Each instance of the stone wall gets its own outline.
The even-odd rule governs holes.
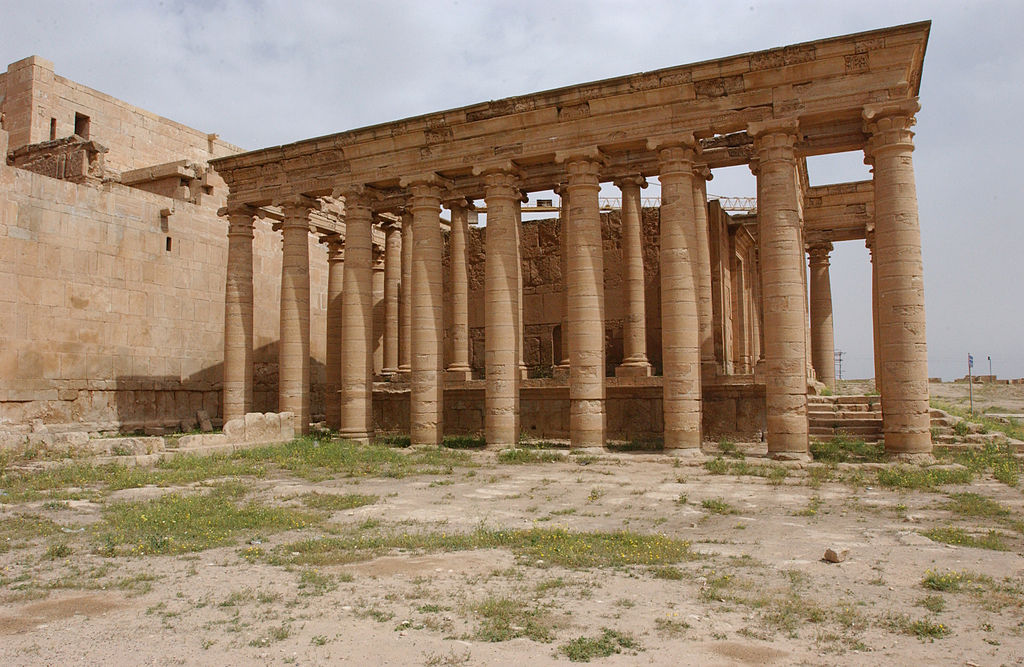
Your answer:
[[[0,323],[0,430],[10,425],[76,423],[86,430],[174,428],[192,422],[198,409],[219,416],[227,223],[215,214],[224,201],[222,191],[196,205],[112,183],[100,186],[80,185],[0,165]],[[254,410],[276,411],[276,343],[278,338],[281,239],[266,222],[258,221],[254,243],[255,295],[255,338],[259,379]],[[310,237],[314,384],[322,386],[325,349],[326,249]],[[322,412],[322,390],[315,394],[314,413]],[[168,218],[160,216],[165,209],[174,210]]]
[[[660,441],[663,430],[662,386],[660,377],[645,378],[608,378],[606,382],[607,438],[613,441]],[[760,440],[765,424],[764,385],[724,380],[707,387],[704,396],[704,439],[711,440],[730,438],[751,441]],[[530,438],[567,440],[569,436],[569,399],[567,386],[551,379],[531,379],[523,382],[520,407],[522,434]],[[448,435],[482,435],[484,426],[484,381],[474,380],[463,384],[446,386],[444,394],[444,432]],[[409,385],[376,383],[374,389],[374,425],[379,433],[409,433]]]
[[[5,117],[4,125],[10,134],[10,149],[51,140],[51,122],[54,122],[55,138],[68,137],[75,133],[76,113],[89,118],[89,136],[84,138],[97,140],[111,150],[106,156],[107,167],[117,171],[135,169],[182,159],[204,162],[212,158],[241,152],[240,148],[222,141],[217,137],[172,121],[55,74],[53,63],[37,56],[33,56],[9,65],[0,82],[0,109]]]

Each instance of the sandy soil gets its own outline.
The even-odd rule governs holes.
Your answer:
[[[0,504],[0,517],[29,514],[49,517],[67,528],[74,552],[64,559],[46,559],[47,539],[31,540],[0,553],[0,648],[3,664],[525,664],[568,663],[558,648],[576,636],[598,637],[604,627],[634,637],[640,646],[596,661],[605,664],[941,664],[986,665],[1024,663],[1024,624],[1020,593],[1024,580],[1024,537],[986,518],[963,519],[945,508],[950,493],[969,490],[997,501],[1021,519],[1023,492],[989,478],[938,492],[905,492],[827,482],[815,489],[804,470],[794,468],[780,485],[759,477],[708,474],[701,463],[653,455],[612,455],[531,465],[500,465],[492,452],[476,452],[474,468],[455,468],[451,475],[307,481],[283,475],[249,482],[253,497],[273,505],[305,492],[374,494],[377,503],[335,513],[321,527],[239,540],[237,545],[177,556],[105,557],[90,547],[88,526],[101,518],[99,502]],[[702,557],[676,564],[674,571],[640,565],[586,569],[561,568],[500,549],[431,553],[397,551],[371,561],[314,569],[324,586],[309,585],[310,568],[273,565],[243,557],[251,539],[264,549],[318,535],[327,527],[356,527],[370,519],[407,531],[469,532],[478,526],[656,533],[687,540]],[[481,641],[481,618],[473,605],[488,598],[507,598],[536,617],[552,635],[547,642],[522,637],[500,642]],[[995,551],[936,543],[920,534],[928,528],[953,524],[981,534],[992,528],[1003,531],[1011,550]],[[992,578],[978,593],[928,591],[921,582],[929,570],[967,572]],[[925,619],[950,629],[946,638],[922,639],[906,632],[907,624]],[[117,492],[115,498],[150,498],[173,489],[142,488]],[[849,549],[849,558],[838,565],[821,560],[826,548]],[[724,500],[736,513],[716,515],[702,505],[705,500]]]

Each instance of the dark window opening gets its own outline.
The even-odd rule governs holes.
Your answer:
[[[57,118],[50,118],[50,130],[49,137],[51,141],[57,138]]]
[[[165,248],[168,253],[172,250],[172,238],[169,236],[166,237]]]
[[[90,118],[80,113],[75,113],[75,128],[74,133],[84,139],[89,139],[90,131]]]

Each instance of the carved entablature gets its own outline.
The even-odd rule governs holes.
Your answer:
[[[412,175],[432,172],[451,184],[451,191],[473,199],[482,198],[485,185],[475,167],[498,160],[514,160],[519,167],[520,187],[525,191],[546,190],[565,180],[565,167],[555,157],[590,146],[601,152],[606,172],[658,175],[659,153],[647,143],[650,138],[689,133],[700,140],[701,162],[711,169],[750,163],[753,146],[746,128],[781,118],[792,119],[800,129],[793,146],[796,157],[863,149],[868,138],[862,113],[867,106],[913,100],[931,24],[923,22],[614,78],[468,106],[210,161],[229,185],[232,199],[262,206],[292,194],[321,196],[342,185],[367,185],[385,192],[397,191]]]

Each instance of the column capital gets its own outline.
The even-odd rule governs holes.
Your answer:
[[[285,218],[292,217],[308,216],[310,211],[316,210],[319,211],[322,207],[321,203],[315,198],[300,194],[295,194],[283,198],[275,202],[282,210]]]
[[[485,198],[503,197],[515,200],[519,200],[521,193],[518,187],[520,183],[517,172],[507,171],[488,171],[483,174],[485,190]]]
[[[438,199],[442,190],[450,190],[453,186],[453,182],[441,176],[435,172],[425,172],[423,173],[400,177],[399,183],[400,187],[408,189],[416,196],[415,191],[418,188],[429,187],[438,190]]]
[[[376,271],[383,271],[386,254],[386,251],[384,247],[376,245],[371,245],[372,253],[372,262],[373,260],[372,268]]]
[[[862,113],[864,130],[870,137],[865,147],[866,163],[872,164],[874,155],[885,149],[894,149],[912,152],[914,132],[910,130],[916,123],[916,113],[922,108],[917,97],[905,100],[866,105]]]
[[[376,189],[365,185],[357,184],[336,188],[333,192],[334,196],[343,198],[347,218],[349,212],[355,209],[366,209],[372,211],[373,206],[381,197],[381,193]]]
[[[454,198],[447,199],[442,202],[442,206],[447,209],[454,212],[456,209],[471,210],[475,210],[475,205],[473,201],[463,196],[458,196]]]
[[[328,263],[344,262],[344,253],[345,239],[339,234],[325,234],[320,237],[320,243],[324,244],[327,248],[328,254]]]
[[[701,149],[700,143],[693,133],[679,133],[677,134],[667,135],[652,137],[648,138],[647,143],[648,150],[661,152],[666,149],[673,148],[691,149],[695,156],[700,153]]]
[[[641,174],[633,174],[618,177],[613,180],[613,185],[621,190],[630,187],[635,187],[643,189],[648,187],[648,183],[645,177]]]
[[[794,150],[795,144],[800,137],[797,118],[781,118],[749,123],[747,133],[754,139],[754,150],[759,163],[758,168],[769,161],[782,161],[794,163],[796,158]]]
[[[227,217],[228,225],[228,236],[238,236],[254,238],[254,220],[256,213],[256,208],[249,205],[237,205],[224,207],[218,210],[218,215]]]
[[[570,171],[573,164],[582,163],[587,163],[595,165],[594,170],[596,171],[597,165],[604,166],[608,164],[609,160],[608,156],[595,145],[571,149],[556,151],[555,156],[555,162],[558,164],[566,164]]]
[[[401,227],[401,217],[392,214],[384,215],[378,214],[379,223],[378,223],[381,228],[386,234],[392,231],[400,231]]]
[[[695,179],[701,179],[704,181],[709,181],[713,180],[713,174],[709,166],[705,164],[695,165],[694,172]]]
[[[809,244],[807,250],[811,264],[820,264],[829,265],[829,256],[834,248],[832,242],[822,242],[818,243]]]
[[[506,173],[518,176],[520,172],[518,167],[511,159],[507,159],[474,165],[471,172],[475,176],[484,176],[494,173]]]

